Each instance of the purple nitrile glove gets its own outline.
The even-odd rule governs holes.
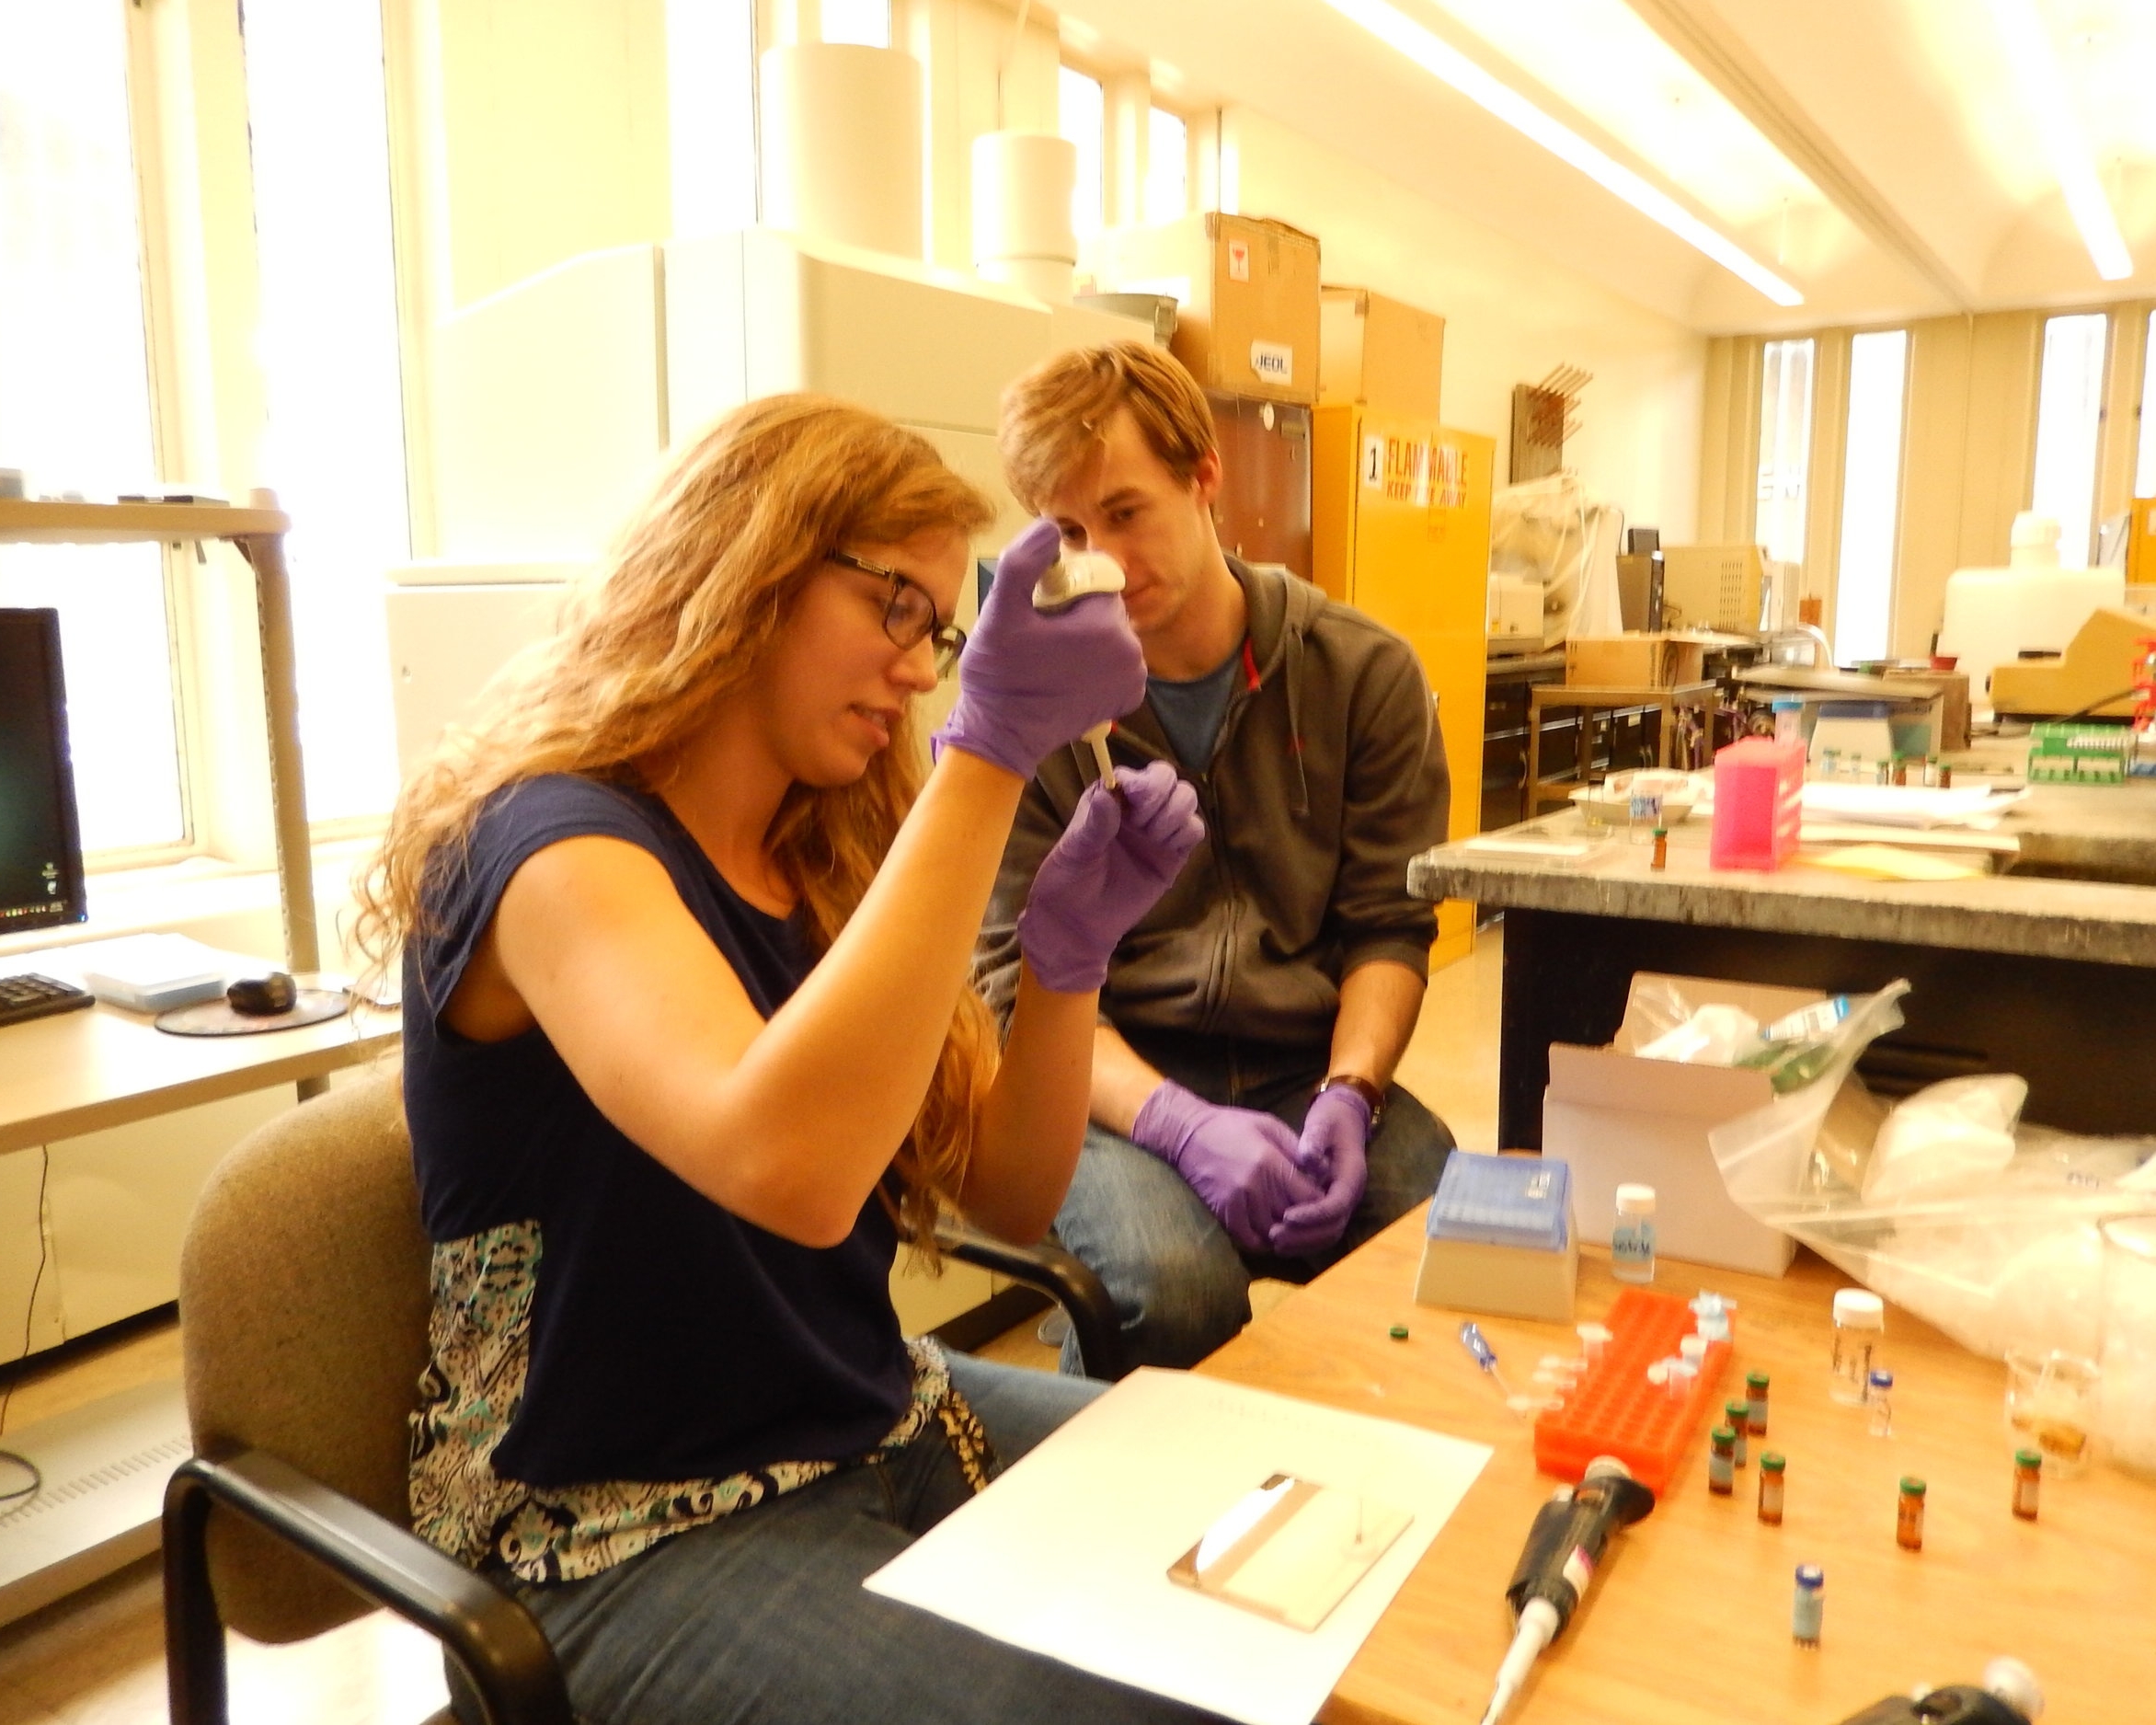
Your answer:
[[[1084,993],[1103,985],[1115,946],[1165,891],[1204,834],[1196,792],[1166,762],[1155,762],[1141,771],[1118,767],[1114,781],[1096,781],[1086,788],[1064,833],[1042,861],[1016,924],[1018,943],[1038,981],[1053,992]]]
[[[1296,1167],[1297,1134],[1283,1122],[1265,1112],[1210,1104],[1172,1081],[1164,1081],[1141,1104],[1131,1130],[1132,1140],[1165,1160],[1195,1190],[1241,1249],[1255,1252],[1266,1249],[1269,1231],[1293,1208],[1318,1201],[1321,1190]]]
[[[1060,535],[1054,522],[1043,519],[1029,525],[1000,558],[995,579],[960,661],[958,702],[934,739],[936,748],[956,747],[1028,779],[1048,754],[1097,725],[1134,710],[1145,697],[1143,656],[1118,594],[1092,594],[1052,615],[1037,611],[1032,603],[1033,587],[1059,557]]]
[[[1339,1085],[1317,1094],[1307,1111],[1298,1147],[1297,1165],[1307,1174],[1328,1181],[1321,1198],[1289,1208],[1268,1233],[1270,1249],[1282,1256],[1304,1257],[1337,1243],[1366,1188],[1368,1176],[1366,1144],[1371,1119],[1370,1104],[1353,1088]]]

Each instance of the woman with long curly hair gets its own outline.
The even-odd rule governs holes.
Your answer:
[[[1038,1239],[1056,1213],[1084,1133],[1096,992],[1114,943],[1158,896],[1200,835],[1192,792],[1167,775],[1122,774],[1081,808],[1026,907],[1027,967],[1003,1049],[967,977],[972,945],[1021,790],[1042,756],[1141,698],[1144,666],[1118,597],[1038,614],[1030,591],[1058,553],[1052,523],[1036,523],[1007,551],[969,645],[950,623],[989,506],[916,435],[836,400],[785,396],[738,409],[682,454],[547,645],[505,674],[481,723],[452,735],[406,787],[362,895],[362,938],[378,961],[403,960],[406,1106],[432,1259],[431,1353],[413,1421],[412,1511],[422,1537],[516,1589],[562,1654],[579,1716],[608,1720],[1153,1719],[1183,1711],[869,1594],[860,1581],[1099,1388],[970,1361],[901,1337],[887,1285],[900,1233],[924,1243],[946,1208],[1012,1240]],[[958,699],[924,774],[912,710],[965,645]]]

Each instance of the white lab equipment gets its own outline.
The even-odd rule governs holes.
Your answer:
[[[1948,578],[1937,652],[1957,658],[1957,670],[1967,674],[1972,708],[1989,716],[1988,679],[1997,666],[2014,662],[2022,652],[2063,652],[2078,629],[2098,607],[2122,605],[2126,595],[2122,569],[2069,569],[2059,567],[2057,522],[2025,512],[2014,520],[2009,567],[1960,569]]]

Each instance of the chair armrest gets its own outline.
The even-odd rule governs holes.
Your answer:
[[[1104,1284],[1089,1266],[1053,1241],[1030,1247],[1015,1246],[947,1219],[937,1225],[937,1245],[946,1255],[1037,1289],[1057,1303],[1069,1317],[1087,1375],[1112,1382],[1128,1374],[1119,1317]]]
[[[264,1451],[249,1449],[217,1459],[192,1457],[178,1466],[166,1489],[163,1516],[168,1678],[173,1725],[224,1725],[225,1711],[224,1627],[208,1570],[206,1535],[210,1507],[220,1505],[323,1564],[354,1591],[431,1634],[460,1666],[492,1725],[574,1725],[566,1682],[553,1650],[533,1616],[515,1598],[407,1531]]]

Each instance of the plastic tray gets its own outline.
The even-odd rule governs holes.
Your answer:
[[[1534,1457],[1542,1472],[1577,1481],[1592,1458],[1608,1454],[1623,1461],[1634,1476],[1660,1497],[1700,1436],[1704,1411],[1720,1406],[1720,1384],[1732,1351],[1730,1341],[1710,1343],[1688,1398],[1673,1400],[1666,1387],[1647,1381],[1646,1369],[1656,1361],[1677,1355],[1680,1340],[1693,1331],[1693,1315],[1687,1305],[1672,1296],[1630,1288],[1622,1293],[1602,1322],[1613,1332],[1600,1361],[1590,1368],[1558,1409],[1542,1412],[1534,1425]]]

